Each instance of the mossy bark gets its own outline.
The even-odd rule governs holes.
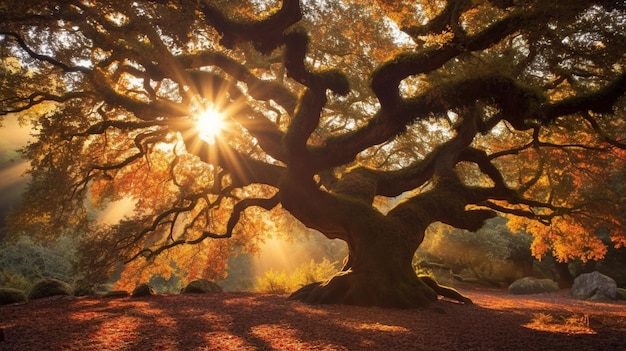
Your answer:
[[[374,306],[396,308],[403,308],[422,307],[437,300],[437,294],[412,272],[406,272],[400,275],[395,269],[378,269],[374,271],[356,268],[352,270],[343,271],[327,281],[314,283],[303,287],[292,294],[289,298],[311,304],[342,304],[364,306]]]
[[[439,212],[449,212],[459,206],[463,215],[467,215],[460,205],[441,206],[441,196],[424,196],[424,201],[413,201],[397,207],[385,215],[372,206],[374,192],[364,191],[370,188],[366,178],[355,179],[351,178],[341,179],[345,183],[350,182],[349,191],[338,191],[344,187],[336,187],[333,192],[322,191],[315,183],[288,172],[280,186],[281,201],[285,209],[306,225],[321,232],[329,238],[341,239],[348,243],[349,255],[344,268],[341,272],[327,281],[308,285],[293,293],[290,298],[313,304],[341,304],[403,308],[421,307],[437,300],[438,294],[466,303],[470,301],[451,289],[440,286],[432,280],[426,281],[417,276],[412,264],[414,254],[424,238],[426,227],[439,217]]]
[[[325,282],[308,285],[295,292],[291,297],[304,302],[315,304],[321,303],[402,308],[421,307],[437,300],[437,294],[417,276],[412,266],[412,257],[419,243],[414,233],[382,216],[361,217],[354,225],[348,239],[349,256],[342,272]]]

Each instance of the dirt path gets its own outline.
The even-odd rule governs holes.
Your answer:
[[[230,293],[195,295],[161,295],[143,299],[121,299],[53,297],[16,305],[0,306],[0,325],[6,340],[0,343],[0,350],[14,351],[27,350],[626,350],[626,303],[590,303],[571,299],[567,290],[556,293],[525,296],[512,296],[501,290],[463,289],[464,293],[475,301],[474,307],[443,301],[425,309],[409,310],[394,310],[345,306],[311,306],[291,301],[280,295],[245,293]]]

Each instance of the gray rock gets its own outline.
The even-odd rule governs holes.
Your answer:
[[[182,291],[184,293],[209,293],[222,292],[222,288],[214,282],[209,281],[205,279],[199,279],[190,282]]]
[[[596,271],[595,272],[582,274],[575,279],[571,291],[572,296],[577,299],[595,301],[600,301],[615,300],[617,287],[615,281],[611,278]]]
[[[532,294],[548,292],[554,292],[559,291],[558,284],[554,281],[550,279],[542,279],[531,277],[525,277],[519,279],[515,281],[509,286],[508,291],[511,294]]]

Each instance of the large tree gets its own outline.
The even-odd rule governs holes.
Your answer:
[[[44,235],[61,232],[61,228],[85,228],[83,256],[106,272],[117,261],[154,257],[169,249],[227,238],[241,245],[254,240],[254,220],[271,228],[261,210],[284,209],[305,226],[346,242],[350,252],[342,272],[328,281],[303,287],[292,296],[305,302],[410,307],[424,305],[436,299],[436,292],[415,275],[411,262],[428,226],[436,221],[476,232],[486,220],[501,213],[525,220],[513,222],[536,233],[536,251],[553,247],[562,258],[600,258],[604,248],[592,231],[600,225],[610,229],[615,243],[626,243],[621,218],[624,145],[626,10],[621,1],[395,0],[343,1],[316,0],[250,1],[165,0],[139,1],[37,1],[5,1],[0,7],[2,77],[0,115],[29,119],[35,126],[36,140],[23,151],[33,167],[24,206],[11,223]],[[135,209],[120,223],[94,231],[92,210],[123,198],[133,199]],[[218,252],[229,251],[223,247],[206,246]]]

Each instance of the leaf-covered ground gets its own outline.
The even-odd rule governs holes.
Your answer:
[[[0,343],[1,350],[306,350],[626,350],[626,303],[592,303],[571,299],[567,290],[558,293],[523,296],[508,295],[505,291],[492,289],[463,289],[465,293],[475,301],[474,307],[443,301],[424,309],[402,310],[323,305],[311,306],[288,300],[281,295],[246,293],[230,293],[187,295],[160,295],[142,299],[87,297],[52,297],[14,305],[0,306],[0,324],[5,340]]]

